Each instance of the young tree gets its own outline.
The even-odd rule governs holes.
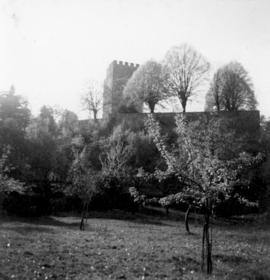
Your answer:
[[[183,112],[186,112],[186,108],[187,102],[190,98],[198,92],[200,88],[206,80],[208,76],[208,72],[210,65],[202,55],[188,45],[184,44],[184,45],[177,46],[170,49],[165,56],[164,63],[164,71],[168,78],[165,84],[168,92],[173,96],[178,97],[183,109]]]
[[[220,110],[228,111],[251,110],[255,110],[257,103],[253,88],[253,85],[247,71],[244,68],[240,63],[236,62],[232,62],[220,68],[219,68],[215,74],[209,90],[206,96],[206,110],[211,110],[222,111]]]
[[[71,181],[71,185],[67,192],[77,196],[81,199],[82,203],[82,213],[80,225],[80,230],[85,230],[85,220],[87,219],[89,206],[90,203],[95,194],[98,192],[97,189],[98,173],[93,171],[92,169],[86,167],[83,161],[78,156],[74,161],[69,172],[69,180]]]
[[[200,131],[200,123],[198,123],[196,128],[188,124],[184,116],[177,116],[176,120],[178,139],[179,157],[174,153],[169,152],[164,140],[161,135],[159,125],[151,115],[146,124],[158,149],[168,165],[167,175],[173,172],[178,176],[179,180],[184,186],[182,191],[172,196],[173,200],[191,203],[200,209],[204,216],[203,234],[202,243],[202,257],[201,268],[204,270],[206,258],[207,273],[211,275],[212,269],[212,241],[210,227],[211,225],[210,220],[214,210],[215,205],[218,201],[221,194],[225,197],[230,196],[233,186],[237,183],[247,183],[248,177],[247,175],[249,170],[261,164],[263,157],[259,153],[256,157],[243,153],[238,156],[231,159],[220,159],[216,151],[216,138],[218,130],[213,129],[215,123],[210,124],[209,129],[204,129]],[[243,203],[251,203],[239,196],[237,197]]]
[[[139,67],[129,80],[127,84],[124,89],[124,96],[128,103],[128,105],[139,104],[145,103],[149,108],[151,113],[153,113],[156,105],[161,101],[165,99],[166,97],[164,85],[165,81],[165,77],[162,68],[161,64],[153,60],[149,60],[144,64]]]
[[[88,91],[82,97],[82,105],[84,110],[87,110],[90,115],[93,115],[94,120],[97,121],[97,116],[102,107],[102,89],[100,85],[97,82],[93,81],[90,84]]]
[[[133,149],[129,142],[128,136],[129,138],[130,130],[126,130],[119,124],[114,130],[111,136],[107,140],[105,146],[105,150],[100,156],[100,160],[102,165],[102,169],[105,174],[109,174],[118,177],[128,172],[128,164],[133,154]]]

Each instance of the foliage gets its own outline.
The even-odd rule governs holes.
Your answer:
[[[105,151],[101,154],[100,159],[102,166],[103,173],[112,174],[115,176],[120,176],[129,172],[128,163],[131,158],[133,153],[133,149],[130,143],[128,138],[131,132],[132,131],[126,130],[120,125],[114,129],[112,134],[105,143]]]
[[[190,127],[187,122],[185,116],[178,115],[176,118],[177,133],[179,137],[179,156],[177,157],[169,152],[164,141],[161,136],[159,124],[155,121],[151,115],[148,120],[147,125],[161,154],[164,158],[168,165],[168,173],[175,172],[178,177],[180,182],[185,186],[179,194],[180,199],[187,197],[191,197],[196,206],[199,206],[205,218],[203,229],[202,248],[202,256],[201,267],[204,271],[205,259],[206,255],[207,273],[212,274],[212,239],[210,230],[210,218],[221,195],[226,198],[231,196],[232,188],[235,184],[249,184],[248,172],[253,168],[257,167],[263,162],[263,155],[252,156],[244,152],[237,157],[230,159],[220,159],[217,154],[214,148],[215,142],[215,135],[218,131],[210,129],[214,132],[206,137],[200,129],[195,130]],[[159,201],[168,208],[169,203],[174,202],[174,196],[170,196]],[[243,203],[251,204],[248,200],[243,198],[238,194],[236,197]],[[186,226],[188,232],[189,230],[188,223],[186,220]],[[188,218],[189,206],[186,216]]]
[[[247,71],[244,68],[239,62],[232,62],[218,69],[214,76],[208,92],[206,96],[206,110],[227,111],[252,110],[255,110],[257,103],[254,92],[252,83]]]
[[[26,129],[30,119],[30,110],[28,109],[28,105],[26,101],[22,96],[15,94],[15,90],[12,86],[9,91],[1,93],[0,98],[0,158],[8,148],[9,154],[7,160],[9,165],[12,165],[12,169],[9,170],[9,174],[16,179],[21,180],[22,172],[26,167],[25,162],[26,156],[27,158],[25,147],[26,143],[25,139]]]
[[[64,110],[60,117],[60,120],[58,125],[59,127],[59,129],[63,137],[67,137],[71,138],[75,136],[79,133],[79,123],[78,116],[73,112],[68,110]]]
[[[195,50],[188,45],[184,44],[179,46],[172,47],[167,53],[163,62],[164,66],[164,73],[168,77],[166,81],[165,86],[168,92],[173,96],[177,96],[185,113],[186,109],[187,101],[200,90],[201,86],[203,85],[207,78],[208,72],[210,66],[204,57]]]
[[[165,90],[164,85],[165,81],[165,77],[162,69],[162,65],[152,60],[149,60],[138,68],[136,71],[128,81],[124,89],[124,95],[126,100],[128,104],[139,104],[139,108],[143,102],[147,105],[152,113],[154,113],[155,105],[166,98]]]
[[[236,157],[236,152],[239,151],[239,147],[235,150],[229,151],[226,149],[232,149],[232,142],[234,138],[233,133],[229,132],[226,136],[220,132],[222,128],[221,123],[215,120],[211,121],[207,124],[202,122],[188,123],[183,116],[177,116],[176,121],[178,138],[177,149],[170,152],[167,147],[164,139],[161,134],[159,125],[151,115],[146,124],[153,139],[156,144],[158,149],[168,165],[168,169],[165,175],[175,171],[180,181],[186,186],[185,193],[194,197],[201,193],[201,203],[205,198],[205,196],[215,197],[214,200],[218,201],[218,196],[221,192],[226,196],[232,191],[234,186],[241,183],[248,184],[249,180],[248,175],[249,170],[259,165],[264,157],[260,154],[254,157],[246,153],[242,153]]]
[[[0,195],[7,194],[11,194],[9,193],[16,192],[22,194],[24,191],[24,185],[23,183],[8,176],[9,172],[11,168],[7,163],[8,156],[9,152],[7,150],[2,156],[0,159]]]

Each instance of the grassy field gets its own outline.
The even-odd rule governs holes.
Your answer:
[[[79,217],[49,217],[32,220],[26,219],[4,218],[0,219],[0,279],[206,279],[204,275],[200,273],[201,225],[195,222],[191,224],[193,234],[186,235],[183,222],[148,216],[140,215],[121,219],[109,217],[89,218],[85,232],[78,231]],[[224,225],[218,225],[214,226],[213,233],[214,242],[213,247],[214,273],[212,277],[207,279],[270,279],[270,228],[266,226],[230,224]]]

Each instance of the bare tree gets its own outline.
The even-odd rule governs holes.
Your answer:
[[[169,50],[165,56],[164,63],[164,70],[168,77],[166,84],[167,91],[172,95],[178,97],[183,109],[183,112],[186,112],[186,108],[187,102],[190,98],[192,96],[197,93],[202,85],[207,79],[210,65],[202,55],[188,45],[184,44],[182,45],[173,47]]]
[[[206,97],[206,110],[215,110],[219,111],[222,110],[229,111],[248,110],[252,110],[256,109],[257,103],[253,88],[253,85],[247,71],[244,68],[240,63],[236,62],[232,62],[218,69],[214,76],[211,86]]]
[[[101,110],[102,106],[102,88],[100,84],[94,81],[91,81],[87,92],[82,97],[82,104],[84,109],[87,110],[90,115],[93,115],[94,120],[96,121],[98,112]]]
[[[165,80],[165,76],[163,75],[162,66],[161,64],[153,60],[149,60],[144,64],[139,67],[129,80],[124,90],[124,96],[127,102],[133,105],[139,104],[146,103],[152,114],[154,111],[155,105],[166,98],[164,84]]]

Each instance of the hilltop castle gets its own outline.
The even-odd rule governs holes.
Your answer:
[[[129,113],[119,110],[121,106],[125,105],[123,98],[123,91],[126,84],[133,74],[138,68],[140,64],[137,64],[114,60],[109,66],[107,70],[107,74],[104,82],[103,101],[103,119],[98,121],[99,125],[107,127],[105,125],[112,119],[114,124],[123,123],[127,127],[134,130],[139,130],[143,128],[145,120],[148,114],[143,112],[143,102],[137,109],[137,113]],[[260,115],[259,111],[243,111],[231,112],[224,111],[220,112],[189,112],[185,113],[188,120],[193,121],[199,120],[205,118],[209,119],[216,118],[223,118],[228,119],[236,131],[241,135],[248,134],[249,136],[246,142],[254,142],[256,143],[258,139],[260,124]],[[155,117],[166,131],[170,132],[174,130],[175,124],[175,117],[177,113],[169,112],[171,113],[154,113]],[[94,120],[88,120],[81,120],[79,124],[81,132],[90,128],[88,124],[95,124]],[[249,143],[253,146],[257,146],[253,143]]]

